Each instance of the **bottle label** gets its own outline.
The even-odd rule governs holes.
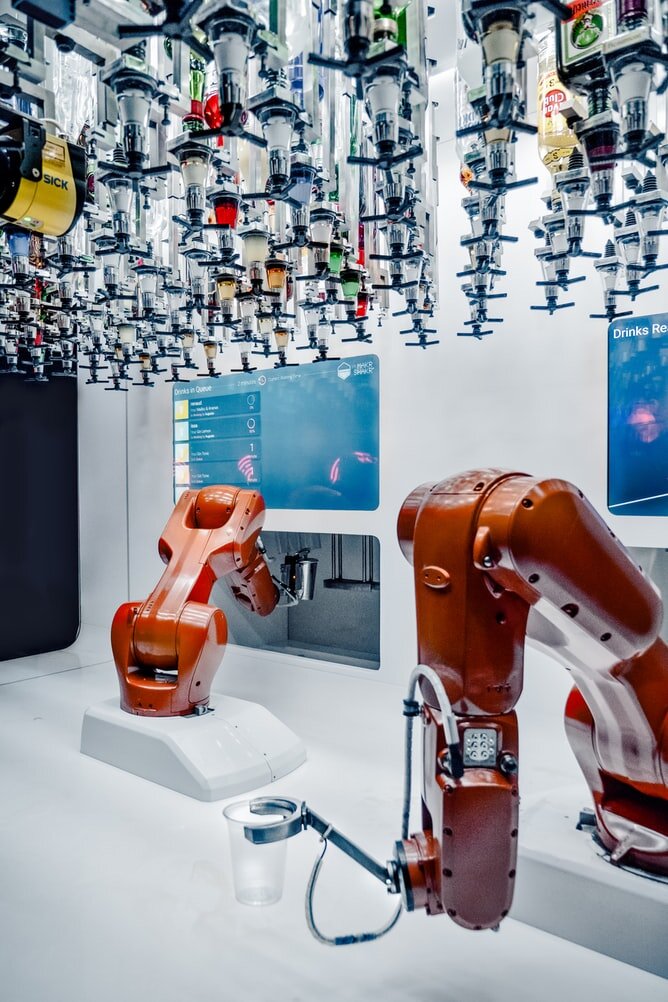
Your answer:
[[[544,116],[550,119],[558,113],[566,100],[566,94],[564,90],[558,86],[555,86],[556,80],[551,74],[549,83],[550,89],[543,94],[543,99],[541,105],[541,111]]]
[[[538,86],[538,136],[541,159],[546,167],[551,171],[560,169],[561,162],[567,160],[576,144],[570,128],[560,112],[570,96],[554,70],[548,70],[539,77]]]
[[[539,78],[538,85],[538,104],[541,132],[551,133],[568,131],[566,124],[559,114],[563,106],[567,101],[569,96],[555,71],[548,71]]]
[[[614,37],[617,32],[616,5],[614,0],[570,0],[571,15],[569,19],[562,23],[561,31],[562,51],[562,61],[565,66],[570,66],[600,51],[607,40]]]

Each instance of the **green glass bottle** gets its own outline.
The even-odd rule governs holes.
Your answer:
[[[204,111],[205,63],[191,52],[190,59],[189,89],[191,106],[190,113],[183,118],[183,131],[202,131],[205,127]]]
[[[406,10],[410,3],[401,0],[374,0],[374,14],[375,18],[388,18],[394,20],[397,25],[397,43],[406,48],[407,40],[407,25]]]

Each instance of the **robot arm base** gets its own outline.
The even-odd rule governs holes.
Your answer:
[[[227,638],[226,618],[221,610],[201,603],[190,602],[185,605],[179,620],[176,636],[177,657],[175,663],[168,667],[161,663],[155,667],[137,664],[133,655],[132,634],[140,606],[131,602],[121,606],[116,615],[112,632],[114,651],[121,692],[121,707],[127,712],[139,715],[156,716],[188,715],[200,712],[208,706],[212,682],[224,654]]]
[[[259,615],[269,615],[279,598],[267,564],[256,543],[264,521],[265,504],[259,493],[218,484],[198,492],[186,491],[180,497],[159,541],[159,555],[168,564],[158,584],[144,603],[124,603],[117,612],[112,625],[112,646],[121,688],[121,707],[132,714],[164,716],[185,715],[203,711],[208,705],[211,685],[228,641],[225,613],[207,602],[216,579],[227,578],[237,599]]]

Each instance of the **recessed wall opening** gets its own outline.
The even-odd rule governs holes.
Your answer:
[[[365,535],[310,533],[265,532],[262,537],[272,573],[277,580],[288,580],[291,563],[297,555],[317,562],[312,598],[293,605],[284,605],[287,596],[282,596],[280,605],[271,615],[263,619],[250,613],[234,601],[224,585],[217,585],[211,598],[225,613],[228,619],[229,641],[240,646],[336,663],[376,671],[380,666],[380,544],[376,537]]]

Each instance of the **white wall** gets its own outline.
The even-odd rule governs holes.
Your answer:
[[[507,196],[508,232],[521,237],[518,245],[507,245],[504,256],[506,300],[496,301],[493,312],[506,318],[484,342],[454,336],[469,314],[456,272],[466,263],[458,238],[467,231],[453,141],[454,93],[451,72],[434,80],[434,98],[439,101],[440,223],[440,308],[436,321],[442,344],[425,352],[406,348],[398,332],[406,318],[389,320],[377,334],[372,349],[381,357],[381,505],[376,513],[269,512],[267,529],[376,534],[381,541],[381,681],[404,681],[415,659],[412,571],[401,556],[395,537],[396,516],[405,496],[418,484],[470,468],[498,466],[543,476],[558,476],[575,481],[628,545],[668,546],[668,527],[663,519],[612,516],[606,512],[607,355],[605,322],[589,320],[589,312],[601,312],[601,285],[589,259],[571,272],[587,274],[587,281],[571,289],[577,308],[549,315],[530,311],[529,304],[543,302],[543,292],[532,284],[541,276],[533,254],[535,242],[526,225],[544,210],[539,196],[548,183],[531,136],[520,139],[518,176],[540,175],[540,184]],[[134,386],[129,394],[103,393],[100,387],[81,387],[81,474],[84,619],[106,625],[121,600],[145,598],[161,572],[156,542],[172,508],[171,386],[161,385],[149,391]],[[604,235],[599,222],[588,220],[587,249],[602,249]],[[639,314],[664,310],[662,295],[652,293],[639,301]],[[554,698],[561,700],[568,678],[555,664]],[[234,346],[225,360],[228,368],[239,364]],[[544,667],[546,660],[531,652],[528,664]],[[336,354],[356,354],[355,345],[342,345]],[[124,468],[126,431],[128,476],[126,497]]]
[[[128,509],[127,424],[126,415],[128,394],[105,392],[102,385],[84,385],[88,373],[79,370],[79,463],[80,487],[81,607],[82,623],[109,626],[115,609],[125,599],[128,587]]]

